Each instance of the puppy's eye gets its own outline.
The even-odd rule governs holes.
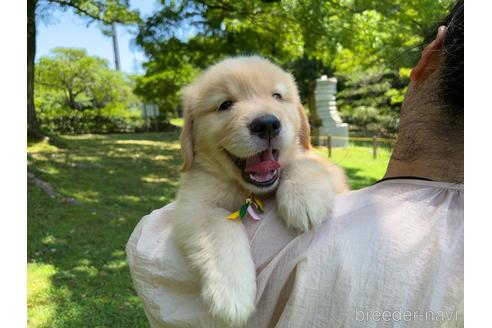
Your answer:
[[[279,93],[274,93],[273,92],[272,97],[277,100],[281,100],[282,98],[281,94]]]
[[[223,111],[229,109],[233,104],[233,102],[229,100],[227,100],[222,103],[221,104],[218,108],[218,111]]]

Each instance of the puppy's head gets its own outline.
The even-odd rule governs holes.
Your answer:
[[[183,170],[188,170],[196,166],[227,179],[231,179],[242,185],[245,189],[258,193],[265,193],[274,190],[278,184],[282,167],[295,157],[295,153],[310,148],[310,134],[308,121],[300,102],[298,91],[292,76],[265,59],[255,56],[226,59],[211,67],[190,85],[183,90],[185,124],[180,138],[184,160]]]

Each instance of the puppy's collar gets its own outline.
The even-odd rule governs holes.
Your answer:
[[[264,214],[264,208],[262,202],[251,192],[246,199],[244,203],[239,210],[232,213],[227,217],[230,220],[242,219],[248,212],[251,218],[257,221],[261,219],[259,215],[255,211],[255,209]]]

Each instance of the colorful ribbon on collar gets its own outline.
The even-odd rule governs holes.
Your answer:
[[[242,219],[246,214],[247,213],[249,214],[251,218],[257,221],[261,219],[259,215],[255,212],[255,208],[261,212],[262,213],[264,213],[264,208],[262,202],[252,193],[250,193],[247,198],[245,202],[238,211],[231,213],[227,218],[231,220],[235,220],[239,218]]]

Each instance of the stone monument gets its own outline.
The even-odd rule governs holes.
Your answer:
[[[314,93],[315,106],[318,116],[321,121],[321,125],[319,128],[319,136],[332,136],[331,142],[332,146],[344,147],[348,146],[348,124],[343,122],[338,113],[336,104],[337,80],[335,77],[328,78],[325,74],[318,79],[317,78]]]

